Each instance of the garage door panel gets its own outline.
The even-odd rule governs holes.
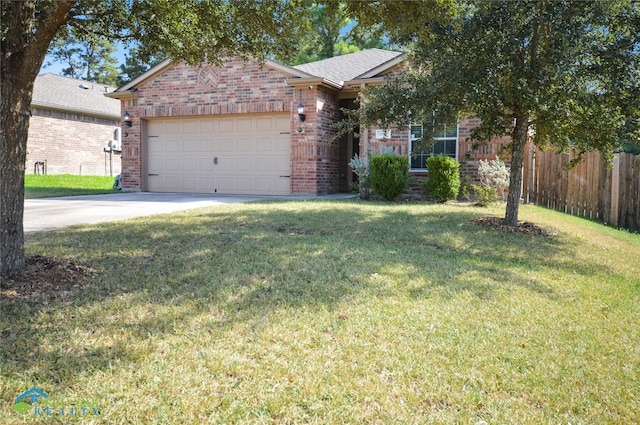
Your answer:
[[[201,132],[200,122],[197,120],[184,120],[183,123],[182,132],[185,134],[197,134]]]
[[[256,160],[256,164],[255,171],[260,172],[265,172],[272,171],[273,168],[272,165],[273,160],[270,158],[257,158]]]
[[[202,153],[210,153],[215,151],[215,145],[216,145],[214,141],[206,140],[201,140],[199,143],[198,151]]]
[[[221,133],[234,133],[234,121],[231,119],[220,119],[216,121],[217,127],[217,131]]]
[[[289,174],[290,164],[290,160],[288,159],[284,159],[276,158],[278,159],[274,159],[274,170],[281,175],[287,175]]]
[[[249,133],[253,132],[254,128],[254,121],[255,120],[246,118],[248,119],[239,118],[238,120],[237,118],[237,124],[236,131],[239,133]]]
[[[222,193],[233,193],[234,185],[234,178],[231,176],[220,176],[218,179],[218,191]]]
[[[196,176],[184,176],[182,179],[182,185],[181,189],[186,192],[192,193],[198,191],[198,182],[199,178]]]
[[[271,152],[273,143],[272,144],[272,139],[268,138],[261,138],[256,140],[256,150],[259,152]]]
[[[162,140],[164,141],[159,141],[160,152],[165,152],[174,154],[182,151],[182,144],[180,141],[174,140]]]
[[[248,158],[239,158],[236,162],[236,170],[240,172],[251,172],[253,168],[252,165],[252,159]]]
[[[185,158],[182,163],[182,171],[186,170],[190,171],[197,170],[198,168],[198,162],[199,162],[197,158]]]
[[[253,140],[249,139],[237,139],[236,142],[236,152],[241,153],[251,153],[254,148],[254,144]]]
[[[256,119],[256,131],[265,132],[269,132],[273,131],[274,123],[274,119],[265,118],[263,119]]]
[[[215,167],[214,172],[217,170],[221,172],[225,172],[227,173],[234,172],[235,168],[235,160],[232,158],[220,158],[216,167],[216,165],[213,166]]]
[[[256,179],[256,188],[258,191],[267,192],[271,192],[273,184],[272,185],[273,179],[263,178],[261,179]]]
[[[182,147],[183,152],[198,152],[199,148],[199,142],[195,140],[185,140],[183,143],[183,149]]]
[[[167,187],[167,188],[171,190],[176,191],[180,188],[180,178],[179,180],[177,176],[165,176],[161,181],[162,185]]]
[[[252,179],[248,177],[237,177],[236,180],[235,185],[239,191],[244,192],[250,192],[252,189]]]
[[[212,159],[208,158],[201,158],[200,157],[198,170],[204,172],[212,172],[214,169],[214,162]]]
[[[274,193],[280,193],[289,192],[290,194],[290,179],[288,178],[283,177],[281,178],[275,179],[274,184],[274,186],[272,190]]]
[[[264,194],[285,195],[290,193],[290,179],[279,176],[290,176],[290,158],[289,135],[280,132],[289,132],[289,114],[264,115],[238,117],[209,117],[194,119],[165,119],[148,121],[147,132],[149,136],[146,148],[147,168],[146,190],[150,191],[243,194]]]
[[[216,187],[216,179],[213,178],[213,176],[201,176],[198,182],[199,192],[212,193],[213,193]]]
[[[224,140],[220,140],[218,144],[217,149],[219,152],[234,152],[234,140],[232,139],[222,139]]]
[[[164,166],[163,168],[168,171],[178,172],[181,170],[180,163],[181,163],[180,159],[176,158],[165,158],[164,162]]]
[[[290,141],[287,139],[280,138],[276,140],[275,141],[272,147],[273,148],[273,152],[277,152],[283,154],[286,152],[287,156],[288,155],[290,148]]]

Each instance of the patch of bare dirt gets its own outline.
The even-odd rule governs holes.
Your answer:
[[[0,278],[0,301],[10,299],[23,299],[42,295],[49,299],[65,296],[87,284],[97,272],[93,269],[69,259],[63,259],[39,256],[26,257],[26,269],[22,274],[14,278]]]
[[[511,226],[504,224],[504,219],[497,217],[482,217],[474,220],[474,223],[481,226],[504,232],[524,234],[532,236],[539,236],[548,237],[557,235],[557,232],[550,229],[547,229],[530,222],[519,222],[517,227]]]

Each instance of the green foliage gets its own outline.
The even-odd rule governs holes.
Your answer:
[[[268,56],[281,57],[292,52],[297,40],[295,30],[301,21],[297,2],[274,0],[251,1],[241,0],[165,0],[143,1],[115,0],[45,1],[0,1],[0,73],[1,77],[0,130],[0,205],[9,213],[1,214],[0,223],[0,276],[17,276],[25,269],[24,234],[21,224],[24,207],[23,178],[33,86],[51,43],[59,32],[64,39],[68,34],[81,35],[86,40],[102,39],[122,41],[126,44],[139,46],[140,61],[148,63],[151,58],[161,53],[176,61],[183,60],[190,64],[220,63],[221,59],[229,56],[262,60]]]
[[[129,50],[129,54],[125,54],[125,62],[119,66],[119,74],[117,80],[117,86],[122,86],[134,79],[162,61],[165,56],[161,54],[150,57],[146,62],[140,55],[138,47],[133,47]]]
[[[460,185],[457,197],[458,200],[469,201],[471,197],[472,186],[470,177],[465,176],[460,176]]]
[[[353,183],[353,189],[358,193],[362,199],[369,199],[371,195],[371,182],[368,168],[365,162],[356,154],[348,163],[352,170],[358,177],[358,181]]]
[[[552,145],[558,149],[571,149],[581,153],[595,149],[610,153],[621,145],[620,140],[640,141],[640,129],[628,124],[640,111],[640,19],[638,3],[627,0],[596,1],[482,0],[456,1],[426,2],[410,14],[407,8],[414,6],[413,2],[384,1],[361,5],[358,19],[362,22],[379,22],[391,33],[396,43],[411,43],[413,70],[395,84],[378,86],[369,91],[363,112],[368,122],[405,123],[410,119],[425,124],[425,135],[432,133],[452,118],[470,114],[481,119],[481,124],[472,131],[471,138],[482,143],[496,136],[511,136],[511,183],[507,204],[507,224],[516,225],[525,144],[530,134],[538,146]]]
[[[302,9],[304,17],[298,31],[300,40],[296,56],[289,62],[293,65],[302,64],[345,54],[357,52],[364,49],[388,47],[388,39],[380,25],[362,25],[353,19],[347,2],[337,1],[330,1],[326,2],[308,2]]]
[[[437,156],[432,156],[427,159],[427,163],[428,177],[426,183],[426,187],[430,196],[441,202],[445,202],[449,200],[455,199],[459,192],[460,184],[459,164],[457,160],[447,156],[439,155]]]
[[[409,163],[406,157],[388,153],[380,155],[376,154],[371,154],[370,165],[370,180],[374,193],[389,201],[395,198],[406,190],[408,185],[408,177]]]
[[[62,71],[62,75],[74,78],[113,86],[117,84],[117,60],[113,55],[116,49],[109,40],[99,36],[90,34],[77,34],[77,30],[67,28],[63,28],[51,45],[49,51],[50,56],[53,60],[66,66]],[[49,61],[45,67],[52,65]]]
[[[495,204],[499,201],[499,197],[498,192],[496,188],[491,186],[471,185],[471,187],[475,195],[476,199],[475,206],[487,207]]]
[[[111,193],[115,192],[112,188],[115,177],[103,176],[85,176],[65,174],[48,175],[34,174],[25,174],[25,198],[29,199],[49,197],[70,196],[100,194]]]

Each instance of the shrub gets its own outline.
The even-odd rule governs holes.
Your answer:
[[[408,175],[409,165],[408,158],[390,153],[386,153],[381,155],[371,154],[370,171],[370,180],[374,193],[389,201],[395,198],[406,190],[408,185]]]
[[[441,202],[445,202],[449,200],[455,199],[458,194],[460,185],[459,162],[453,158],[440,155],[438,156],[432,156],[427,159],[427,163],[428,177],[426,182],[426,186],[430,195],[437,200]]]
[[[470,177],[465,176],[460,176],[460,185],[457,197],[458,200],[465,201],[470,201],[471,197],[472,186]]]
[[[358,191],[363,199],[369,199],[371,192],[371,188],[369,171],[367,167],[365,162],[356,154],[349,162],[348,164],[356,175],[358,176],[358,181],[353,183],[354,189]]]
[[[475,193],[476,197],[476,206],[486,207],[496,203],[500,200],[496,188],[490,186],[470,185]]]
[[[478,173],[480,180],[481,186],[486,187],[491,187],[495,189],[497,194],[503,201],[506,197],[506,194],[508,190],[510,178],[510,172],[502,160],[497,159],[495,160],[480,160],[479,163]]]

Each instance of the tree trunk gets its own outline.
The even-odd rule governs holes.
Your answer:
[[[20,274],[25,268],[23,218],[24,206],[24,179],[27,141],[34,81],[38,75],[50,43],[59,28],[66,20],[69,12],[75,2],[71,1],[51,2],[45,6],[34,0],[23,0],[18,2],[1,2],[3,20],[7,19],[11,23],[8,30],[1,41],[0,76],[0,276],[7,277]]]
[[[21,273],[25,266],[23,224],[24,198],[24,178],[26,154],[26,144],[29,121],[30,106],[33,83],[26,87],[17,86],[16,78],[8,73],[5,64],[10,61],[3,61],[2,72],[0,109],[2,133],[0,139],[0,276],[11,276]]]
[[[528,134],[528,116],[520,114],[518,114],[516,120],[516,125],[513,131],[512,138],[512,153],[510,169],[510,181],[507,199],[506,211],[504,223],[509,226],[518,226],[518,215],[521,195],[521,191],[523,175],[523,169],[525,150]]]

